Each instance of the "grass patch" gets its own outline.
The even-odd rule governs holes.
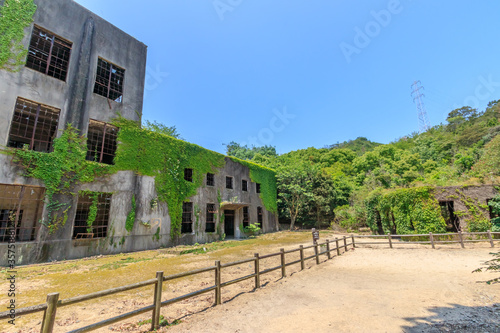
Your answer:
[[[160,321],[159,323],[160,327],[174,326],[179,324],[183,321],[177,319],[173,321],[173,322],[169,324],[167,319],[165,319],[163,315],[160,315]],[[137,324],[139,327],[147,324],[151,324],[152,323],[152,319],[146,319],[148,320],[139,321]]]

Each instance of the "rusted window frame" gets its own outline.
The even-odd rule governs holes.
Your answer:
[[[53,141],[56,136],[59,123],[60,109],[39,103],[21,97],[17,97],[12,120],[10,126],[7,146],[17,148],[18,144],[13,144],[13,142],[22,143],[23,139],[27,141],[29,140],[29,149],[44,152],[51,152]],[[26,114],[23,110],[29,108],[29,104],[36,106],[35,118],[31,130],[28,128],[32,125],[29,124],[30,116],[34,114],[28,111]],[[42,109],[43,107],[45,114],[52,113],[52,115],[55,120],[49,117],[48,125],[43,120],[43,125],[40,121]],[[43,126],[41,131],[49,131],[48,139],[44,140],[40,135],[36,139],[37,130],[41,125]],[[19,126],[19,132],[23,132],[30,136],[23,136],[19,134],[14,134],[13,131],[15,125]],[[40,144],[40,147],[47,147],[44,149],[34,149],[38,146],[35,144]],[[17,117],[19,121],[16,120]]]
[[[193,203],[191,202],[183,202],[182,207],[182,218],[181,229],[181,233],[192,233],[193,231]]]
[[[256,183],[256,193],[261,193],[261,184],[260,183]]]
[[[246,206],[242,208],[243,217],[242,224],[243,222],[243,227],[248,227],[249,225],[250,220],[249,215],[249,211],[248,206]]]
[[[263,208],[259,206],[257,208],[257,221],[259,224],[260,228],[263,228]]]
[[[34,25],[31,35],[30,43],[28,49],[28,53],[26,61],[26,67],[55,78],[62,81],[66,81],[70,63],[72,46],[73,43],[37,25]],[[46,51],[39,47],[35,46],[34,37],[38,38],[43,37],[40,33],[44,34],[50,38],[50,47],[48,51]],[[54,54],[54,47],[57,43],[64,52],[68,52],[67,60],[59,57]],[[34,55],[38,53],[47,53],[46,66],[36,66],[37,61],[44,61]],[[65,62],[66,64],[60,68],[56,66],[57,63],[52,64],[53,58],[58,59],[61,63]],[[64,75],[55,75],[57,69],[64,73]],[[52,74],[50,73],[51,67],[53,72]]]
[[[72,239],[93,238],[105,238],[108,234],[110,212],[112,200],[112,193],[100,192],[98,194],[97,211],[97,215],[91,226],[87,225],[88,216],[92,202],[89,194],[81,193],[78,196],[75,216],[73,224]],[[88,233],[88,229],[92,229],[92,231]],[[77,232],[79,231],[85,231],[83,232]]]
[[[115,126],[105,122],[99,121],[92,119],[90,119],[87,131],[87,152],[86,159],[90,161],[94,161],[100,163],[104,163],[112,165],[114,164],[114,157],[116,156],[117,142],[117,135],[119,128]],[[96,140],[89,138],[89,132],[91,128],[92,123],[103,125],[102,140],[101,142],[97,144],[98,150],[99,159],[96,161],[92,154],[95,150],[90,149],[90,145]],[[109,137],[108,127],[111,130],[115,130],[114,138],[114,142],[109,146],[114,146],[114,150],[112,154],[107,153],[105,154],[109,156],[113,156],[112,162],[110,163],[103,162],[104,148],[106,145],[107,133]],[[96,133],[99,131],[95,131]]]
[[[206,208],[206,221],[205,232],[215,232],[215,215],[217,212],[215,206],[215,204],[211,203],[207,203]]]
[[[107,98],[119,103],[122,103],[123,99],[123,93],[125,73],[125,69],[118,66],[109,61],[99,57],[97,65],[96,75],[93,92],[99,95]],[[117,90],[111,87],[111,83],[113,82],[113,75],[119,76],[121,82],[118,84],[119,90]],[[105,69],[110,72],[107,78],[103,76],[99,76],[100,67]],[[110,94],[113,90],[113,92],[119,94],[119,98],[110,98]],[[106,66],[101,66],[101,62],[106,64]],[[99,77],[105,84],[99,82]],[[101,91],[106,92],[105,96]],[[112,72],[116,70],[116,73]]]
[[[206,185],[209,186],[215,186],[215,174],[211,173],[207,173],[206,178]]]
[[[234,188],[234,184],[233,177],[230,176],[226,176],[226,186],[225,184],[226,189],[232,189]]]
[[[248,190],[248,181],[244,179],[242,179],[242,191],[243,191],[247,192]]]

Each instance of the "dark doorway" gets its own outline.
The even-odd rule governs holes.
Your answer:
[[[235,211],[233,210],[224,210],[224,230],[227,238],[229,236],[234,236],[234,223]]]
[[[447,227],[447,232],[458,232],[459,230],[459,221],[457,217],[454,213],[454,202],[452,201],[441,201],[443,202],[439,202],[441,210],[441,213],[446,223]]]

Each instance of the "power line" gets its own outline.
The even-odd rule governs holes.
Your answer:
[[[412,91],[411,95],[413,98],[414,103],[416,103],[418,115],[419,123],[419,132],[422,133],[426,131],[430,128],[430,124],[428,119],[426,110],[422,99],[425,95],[420,91],[424,89],[419,80],[414,82],[411,86],[412,87]]]

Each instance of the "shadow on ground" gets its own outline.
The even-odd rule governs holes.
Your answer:
[[[424,333],[456,332],[461,333],[465,332],[486,333],[496,333],[500,332],[500,302],[491,306],[468,307],[456,304],[450,304],[450,307],[433,307],[428,310],[434,314],[424,317],[403,318],[410,324],[402,327],[403,332],[408,333],[426,332]]]

